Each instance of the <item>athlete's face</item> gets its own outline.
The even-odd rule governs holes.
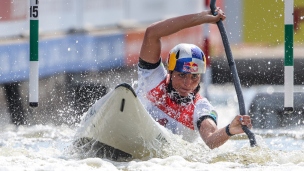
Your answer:
[[[182,72],[173,71],[172,74],[172,85],[175,90],[182,96],[188,96],[188,94],[193,92],[200,82],[200,80],[201,74],[200,74],[182,73]]]

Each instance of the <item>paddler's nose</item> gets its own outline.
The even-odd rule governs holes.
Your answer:
[[[184,85],[188,87],[189,86],[190,86],[192,81],[191,76],[191,74],[187,74],[184,79],[183,82],[184,80]]]

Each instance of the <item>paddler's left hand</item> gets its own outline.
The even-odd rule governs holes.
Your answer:
[[[242,125],[246,125],[250,130],[252,127],[251,120],[250,116],[246,115],[237,115],[232,121],[229,128],[231,134],[239,134],[244,133],[243,128],[242,130]]]

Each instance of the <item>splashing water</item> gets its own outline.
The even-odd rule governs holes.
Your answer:
[[[250,147],[249,141],[247,135],[239,135],[231,137],[225,144],[220,147],[213,150],[209,149],[202,140],[198,140],[193,143],[186,142],[179,136],[173,135],[169,142],[159,151],[153,153],[147,157],[118,162],[103,158],[97,157],[93,157],[88,154],[75,152],[72,146],[74,139],[74,135],[79,125],[56,125],[48,124],[44,125],[22,126],[17,127],[6,123],[1,123],[0,128],[0,170],[101,170],[122,170],[126,171],[141,170],[219,170],[304,170],[304,127],[299,126],[287,128],[265,130],[253,129],[259,147]],[[233,99],[229,103],[218,105],[214,104],[219,114],[219,127],[221,128],[230,122],[237,110],[237,105]],[[219,89],[215,89],[214,92],[219,92]],[[245,94],[251,92],[244,92]],[[63,111],[57,111],[62,113]]]

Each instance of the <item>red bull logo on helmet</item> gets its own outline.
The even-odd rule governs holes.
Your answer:
[[[197,64],[193,62],[184,62],[183,68],[183,72],[190,72],[190,73],[194,72],[198,72],[198,68],[199,68]]]

